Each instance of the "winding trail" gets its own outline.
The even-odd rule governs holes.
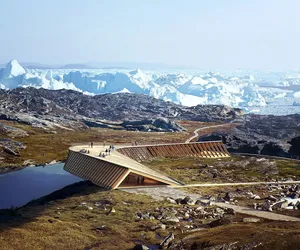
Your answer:
[[[221,125],[216,125],[203,127],[199,128],[194,131],[194,135],[185,141],[185,143],[190,143],[191,141],[199,136],[198,132],[201,130],[203,130],[213,128],[219,127],[228,126],[228,124],[219,124]]]
[[[272,220],[287,221],[299,221],[300,223],[300,218],[278,214],[266,211],[255,210],[251,208],[220,202],[212,202],[216,205],[222,207],[231,208],[235,210],[236,212],[240,213]],[[193,187],[206,187],[229,186],[247,186],[258,185],[281,184],[300,184],[300,181],[286,181],[284,182],[251,182],[229,183],[207,183],[193,184],[185,185],[180,188]],[[170,197],[181,198],[187,195],[195,199],[199,199],[197,195],[184,192],[185,191],[179,190],[175,191],[175,188],[168,187],[163,190],[160,188],[159,192],[152,192],[155,190],[145,190],[139,189],[138,193],[139,192],[145,192],[149,195],[156,199],[159,194],[159,197]],[[220,125],[208,126],[199,128],[194,131],[194,135],[185,141],[185,143],[189,143],[200,135],[197,133],[201,130],[225,126],[229,124],[222,124]],[[200,199],[207,202],[209,200]]]
[[[278,182],[250,182],[228,183],[204,183],[184,185],[174,181],[174,179],[167,177],[145,166],[131,158],[130,155],[128,157],[116,151],[128,148],[132,149],[140,147],[121,145],[115,147],[117,149],[104,157],[98,154],[104,152],[105,146],[101,145],[95,145],[91,147],[87,145],[76,145],[69,149],[73,152],[73,159],[76,164],[69,164],[74,169],[69,169],[69,172],[75,171],[80,178],[78,171],[85,171],[81,174],[86,178],[86,169],[82,169],[82,161],[78,159],[84,156],[95,160],[94,163],[87,166],[97,166],[98,162],[96,163],[95,161],[101,161],[102,166],[111,166],[108,164],[113,164],[120,168],[125,168],[127,171],[112,179],[108,179],[106,175],[92,175],[96,184],[99,178],[99,186],[103,186],[104,184],[113,189],[119,187],[118,188],[131,193],[146,194],[158,200],[162,200],[167,197],[178,198],[184,198],[185,196],[189,196],[194,199],[200,200],[204,202],[211,202],[217,206],[231,208],[240,213],[272,220],[285,221],[295,221],[300,222],[300,218],[278,214],[266,211],[256,210],[251,208],[227,203],[210,201],[202,198],[195,194],[182,190],[182,188],[189,187],[203,187],[226,186],[255,185],[284,184],[299,184],[300,181]],[[138,188],[134,187],[128,188],[119,186],[129,174],[131,170],[135,174],[145,176],[160,182],[175,186],[146,187]],[[182,143],[148,145],[150,147],[179,145],[184,145],[188,147],[190,142],[199,136],[198,131],[213,128],[225,127],[229,124],[221,124],[198,128],[194,131],[194,135]],[[146,159],[146,156],[138,150],[139,153],[130,152],[134,155],[133,156]],[[200,144],[206,142],[198,142],[192,144]],[[89,171],[94,174],[93,167]],[[88,152],[79,152],[84,149]],[[110,172],[108,176],[112,177],[113,176]],[[163,155],[158,153],[157,156],[161,156]],[[187,149],[184,154],[188,153]],[[152,153],[149,157],[153,157]],[[146,144],[141,146],[146,147]]]

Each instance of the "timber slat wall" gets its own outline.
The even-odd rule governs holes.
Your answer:
[[[206,158],[217,158],[228,157],[230,156],[224,144],[220,140],[215,142],[200,142],[196,143],[176,144],[157,145],[149,146],[138,146],[118,149],[118,152],[122,153],[122,154],[139,162],[155,157],[180,156],[192,156]]]
[[[69,151],[68,159],[64,167],[65,170],[83,179],[88,180],[99,186],[110,189],[114,188],[114,184],[119,180],[127,173],[128,169],[115,164],[103,161],[100,161],[97,159],[81,153],[72,151]]]

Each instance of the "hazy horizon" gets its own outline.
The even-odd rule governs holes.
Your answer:
[[[91,0],[83,2],[79,0],[51,1],[27,0],[12,0],[2,3],[3,12],[0,17],[1,33],[0,45],[2,49],[0,57],[0,63],[4,64],[13,59],[23,62],[49,65],[82,64],[93,62],[116,64],[125,63],[144,63],[167,65],[178,67],[206,69],[249,69],[272,70],[295,70],[299,69],[300,52],[298,48],[300,37],[298,22],[298,13],[300,9],[300,2],[295,0],[279,1],[281,0],[250,1],[230,0],[226,1],[216,0],[209,1],[193,0],[182,1],[174,0],[144,2],[136,0],[123,1],[113,0],[109,1]]]

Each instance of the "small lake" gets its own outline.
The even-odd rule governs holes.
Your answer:
[[[0,175],[0,209],[9,208],[12,206],[17,207],[24,205],[30,201],[41,197],[49,194],[66,186],[83,180],[67,172],[63,169],[64,163],[60,163],[43,167],[42,166],[36,167],[28,167],[22,170],[18,171],[10,172],[6,174]]]

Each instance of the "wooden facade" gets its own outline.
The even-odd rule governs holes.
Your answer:
[[[87,146],[75,146],[70,148],[68,158],[63,169],[83,179],[88,180],[99,186],[109,189],[114,189],[119,187],[138,186],[167,185],[177,186],[182,184],[175,180],[149,168],[139,162],[141,162],[156,157],[174,157],[187,156],[205,158],[216,158],[229,157],[229,154],[222,142],[214,142],[181,143],[173,144],[152,145],[136,146],[127,147],[123,146],[116,147],[115,151],[105,157],[101,156],[102,152],[106,149],[104,146],[98,146],[91,148]]]
[[[67,161],[65,164],[64,169],[69,172],[83,179],[92,181],[95,184],[102,187],[110,189],[110,188],[114,188],[116,182],[125,178],[128,173],[128,169],[115,164],[109,163],[111,162],[102,161],[96,158],[77,152],[70,150],[69,149],[69,153]]]
[[[188,156],[206,158],[215,158],[230,157],[229,153],[224,145],[221,141],[215,141],[211,142],[202,142],[190,143],[168,144],[158,145],[136,146],[119,148],[118,151],[124,155],[139,162],[150,159],[156,157],[173,157]]]

